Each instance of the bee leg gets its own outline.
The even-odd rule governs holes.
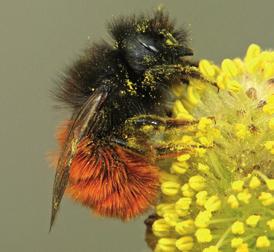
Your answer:
[[[145,74],[145,76],[150,76],[144,79],[144,84],[145,84],[149,85],[154,84],[158,81],[160,81],[164,80],[169,82],[173,82],[179,80],[183,81],[185,80],[189,80],[190,78],[197,79],[210,84],[217,88],[219,93],[219,88],[215,81],[214,82],[203,77],[201,73],[197,67],[194,62],[194,64],[186,65],[182,64],[166,65],[158,65],[148,70]]]
[[[181,155],[191,153],[197,149],[200,148],[205,148],[205,146],[201,145],[182,146],[174,145],[163,145],[161,146],[156,146],[154,147],[156,154],[156,160],[158,160],[170,158],[175,158]]]
[[[138,143],[134,147],[124,140],[116,138],[113,138],[111,141],[112,144],[117,145],[130,152],[139,155],[139,156],[148,158],[148,157],[154,162],[157,160],[172,158],[175,158],[179,156],[184,154],[191,153],[197,149],[201,149],[208,148],[201,144],[193,145],[182,146],[168,143],[164,144],[155,144],[151,143],[149,144],[144,142],[143,144]]]
[[[143,149],[139,146],[133,146],[135,147],[128,145],[130,144],[125,141],[125,140],[117,138],[112,138],[111,140],[111,144],[118,145],[123,148],[129,151],[139,155],[143,156],[148,152],[144,149]]]
[[[131,126],[136,127],[137,129],[143,126],[152,126],[156,127],[163,126],[167,128],[172,128],[188,126],[194,125],[198,123],[200,121],[196,120],[188,120],[178,119],[166,118],[158,117],[150,115],[144,115],[136,117],[135,117],[128,119],[129,120],[125,123]]]
[[[149,247],[154,251],[155,248],[157,244],[157,237],[153,235],[152,227],[153,223],[158,219],[160,219],[160,217],[158,215],[154,214],[150,215],[149,215],[147,219],[144,222],[146,226],[146,232],[145,239]]]
[[[178,65],[174,65],[175,69],[177,69],[179,77],[181,74],[181,79],[187,79],[191,78],[195,79],[200,80],[211,85],[212,85],[217,88],[218,93],[220,89],[216,82],[210,80],[203,77],[201,73],[198,68],[198,62],[197,65],[194,62],[193,64],[183,65],[184,66]],[[171,67],[172,69],[172,64]]]

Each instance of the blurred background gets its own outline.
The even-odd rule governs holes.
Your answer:
[[[62,203],[62,208],[52,232],[48,234],[51,198],[54,173],[46,161],[46,153],[55,148],[54,133],[56,125],[66,117],[66,113],[55,109],[50,92],[58,75],[92,42],[102,38],[109,39],[105,27],[106,21],[117,15],[128,15],[142,11],[149,12],[162,3],[178,23],[190,30],[191,43],[196,59],[205,58],[220,62],[222,58],[242,56],[250,43],[257,43],[266,49],[274,47],[273,16],[274,2],[270,0],[261,1],[249,0],[209,0],[205,1],[167,0],[117,0],[113,1],[101,0],[52,0],[44,1],[38,0],[10,1],[0,0],[0,116],[0,153],[1,163],[0,186],[0,251],[7,252],[58,252],[144,252],[149,251],[144,241],[145,227],[143,223],[145,216],[129,223],[122,223],[116,220],[105,219],[92,216],[89,211],[65,198]]]

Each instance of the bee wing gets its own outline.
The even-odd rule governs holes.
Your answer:
[[[51,217],[50,226],[50,231],[54,221],[57,213],[59,209],[62,198],[68,182],[69,178],[70,167],[73,159],[77,151],[77,146],[80,141],[87,135],[92,133],[98,123],[99,113],[102,108],[105,101],[108,95],[109,91],[106,87],[96,89],[93,93],[84,104],[72,117],[72,124],[69,129],[67,137],[59,158],[55,175],[53,190],[52,203]]]

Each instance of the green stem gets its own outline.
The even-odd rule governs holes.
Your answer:
[[[219,248],[220,248],[223,242],[230,232],[231,230],[231,226],[227,228],[227,229],[216,244],[216,247]]]
[[[209,222],[209,224],[212,224],[221,223],[233,221],[238,219],[236,218],[226,218],[222,219],[215,219]]]

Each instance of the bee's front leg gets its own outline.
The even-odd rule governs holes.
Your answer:
[[[145,72],[144,79],[144,84],[153,86],[154,85],[158,82],[166,82],[171,83],[179,81],[183,81],[184,82],[192,78],[193,79],[197,79],[214,86],[215,87],[219,90],[219,89],[218,85],[214,82],[205,78],[201,73],[198,68],[195,64],[190,65],[178,64],[172,64],[168,65],[158,65],[154,67],[151,68]]]
[[[164,81],[168,81],[168,82],[182,79],[195,78],[202,78],[200,73],[197,67],[188,65],[174,64],[170,64],[172,65],[158,65],[151,68],[145,72],[144,78],[144,82],[150,85],[151,84],[150,82]]]

